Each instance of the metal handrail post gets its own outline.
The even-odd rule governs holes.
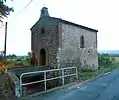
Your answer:
[[[76,67],[76,78],[78,81],[78,69]]]
[[[45,92],[47,88],[46,85],[46,80],[47,82],[46,77],[46,70],[44,73],[44,80],[45,90]]]
[[[22,97],[22,74],[20,77],[20,93]]]
[[[64,85],[64,69],[62,67],[62,85]]]

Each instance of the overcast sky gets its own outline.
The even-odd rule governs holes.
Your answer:
[[[21,14],[16,17],[16,16],[31,0],[14,0],[11,4],[9,1],[9,5],[14,7],[15,12],[10,15],[12,16],[9,16],[8,29],[8,33],[7,50],[7,54],[13,54],[13,53],[17,55],[23,55],[27,54],[27,52],[31,50],[31,36],[30,29],[40,17],[40,11],[43,6],[44,3],[48,8],[50,16],[55,17],[61,18],[78,24],[86,26],[91,28],[96,29],[99,31],[98,34],[98,50],[119,50],[119,4],[119,0],[32,0],[33,1]],[[3,50],[4,46],[4,30],[2,27],[0,30],[0,51]]]

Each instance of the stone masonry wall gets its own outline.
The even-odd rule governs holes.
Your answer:
[[[33,32],[36,32],[32,34],[34,34],[34,35],[32,39],[33,41],[32,40],[33,44],[32,42],[33,45],[32,50],[34,50],[35,54],[36,55],[38,60],[39,60],[40,55],[40,51],[43,47],[46,51],[46,63],[47,65],[51,65],[52,68],[56,68],[57,62],[56,56],[57,56],[58,41],[57,26],[53,25],[55,26],[52,25],[46,26],[48,24],[46,23],[51,23],[50,20],[48,21],[47,22],[48,19],[46,19],[46,22],[42,22],[45,23],[47,24],[45,25],[42,27],[41,28],[42,24],[43,23],[38,22],[40,23],[39,26],[41,26],[34,30],[38,30]],[[42,33],[42,29],[43,27],[45,31],[43,32],[45,33]]]
[[[98,68],[98,62],[97,45],[97,33],[93,31],[80,28],[81,27],[77,27],[69,24],[64,23],[60,23],[59,25],[59,29],[61,34],[59,35],[60,41],[60,49],[59,54],[61,65],[63,62],[67,63],[65,62],[69,61],[71,66],[72,63],[72,66],[78,66],[79,69],[83,69],[85,70],[89,69],[90,70],[94,70]],[[80,48],[80,38],[83,34],[84,38],[84,44],[85,48]],[[66,65],[67,68],[70,65]]]

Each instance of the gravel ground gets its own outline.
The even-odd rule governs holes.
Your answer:
[[[11,88],[8,76],[5,74],[0,74],[0,100],[16,100],[14,95],[13,94],[13,90],[12,92]]]

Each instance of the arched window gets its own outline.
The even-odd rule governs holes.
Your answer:
[[[84,36],[81,36],[80,39],[80,48],[84,48]]]

